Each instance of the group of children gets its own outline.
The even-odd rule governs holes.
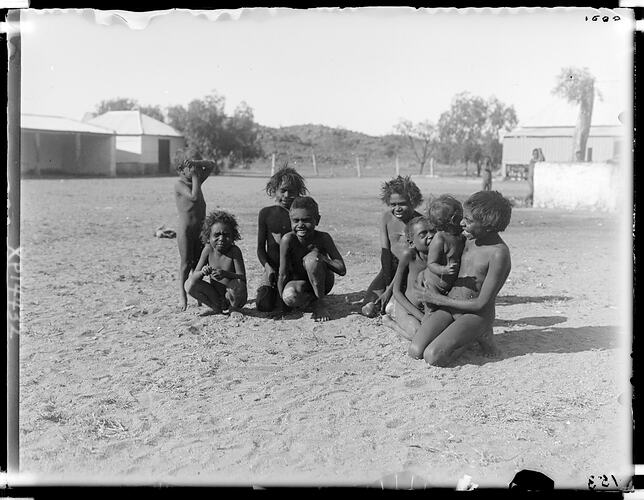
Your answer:
[[[399,176],[383,184],[381,198],[388,207],[380,219],[381,269],[368,288],[363,302],[362,313],[370,318],[382,314],[384,323],[410,341],[409,355],[435,365],[448,364],[469,344],[476,340],[490,356],[496,352],[492,335],[495,299],[509,274],[511,265],[509,249],[498,234],[508,226],[511,214],[511,203],[499,193],[488,189],[475,193],[463,204],[448,194],[430,199],[424,215],[415,210],[424,201],[420,190],[410,177]],[[326,298],[333,286],[335,274],[346,275],[345,263],[331,236],[316,229],[321,219],[317,202],[308,196],[304,178],[294,169],[285,166],[270,177],[265,191],[276,203],[261,209],[258,217],[257,256],[264,271],[256,296],[256,309],[276,316],[311,306],[314,320],[326,321],[331,318]],[[235,242],[240,239],[237,221],[233,215],[221,210],[212,211],[207,216],[201,186],[213,169],[215,163],[185,159],[176,166],[179,178],[175,185],[175,198],[179,215],[178,242],[180,258],[179,280],[182,311],[187,308],[187,294],[206,305],[216,314],[229,310],[232,317],[239,315],[248,298],[244,259]]]

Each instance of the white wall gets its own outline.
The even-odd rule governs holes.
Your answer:
[[[148,164],[158,164],[158,147],[159,139],[165,139],[170,141],[170,163],[171,161],[170,169],[173,169],[172,161],[177,150],[183,148],[184,144],[184,139],[180,137],[160,136],[152,136],[146,135],[142,137],[142,153],[141,162]]]
[[[560,163],[540,162],[535,165],[534,176],[534,190],[533,207],[545,208],[586,209],[615,211],[625,198],[627,186],[625,170],[622,165],[602,163]]]
[[[541,148],[544,154],[546,161],[553,162],[567,162],[571,160],[573,142],[572,137],[561,136],[557,137],[506,137],[503,141],[503,145],[502,164],[528,164],[532,156],[533,149],[537,148]],[[619,141],[621,137],[595,136],[590,136],[587,142],[587,148],[593,148],[593,154],[592,161],[597,162],[605,162],[613,157],[615,141]]]
[[[125,136],[121,135],[116,137],[116,163],[123,163],[140,162],[142,154],[142,145],[141,136]]]

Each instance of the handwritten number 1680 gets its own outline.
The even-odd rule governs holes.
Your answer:
[[[606,16],[595,15],[590,18],[587,16],[585,16],[585,21],[589,21],[589,19],[592,21],[599,21],[600,19],[605,23],[612,19],[614,21],[618,21],[622,18],[616,15],[611,17],[607,16]]]

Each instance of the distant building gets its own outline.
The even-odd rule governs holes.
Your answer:
[[[82,122],[63,117],[31,114],[23,113],[21,117],[21,174],[31,174],[40,175],[49,173],[56,174],[95,175],[116,176],[116,161],[115,150],[116,136],[113,130],[96,125]]]
[[[502,175],[509,175],[517,171],[525,171],[532,157],[532,150],[540,147],[547,162],[572,162],[573,137],[579,107],[571,105],[560,99],[552,98],[548,104],[542,111],[523,122],[513,130],[504,134],[501,140],[503,146],[502,161]],[[618,118],[619,113],[625,109],[625,103],[615,101],[619,96],[613,96],[612,101],[596,99],[586,149],[582,156],[584,162],[604,162],[614,160],[621,156],[624,139],[625,130]]]
[[[527,165],[531,159],[533,149],[541,148],[547,162],[570,162],[572,154],[574,126],[568,127],[519,127],[505,134],[503,138],[503,153],[502,158],[503,168],[507,171],[516,166]],[[623,127],[615,125],[607,126],[591,126],[583,161],[592,162],[605,162],[619,157],[623,143]]]
[[[184,148],[185,142],[183,135],[167,124],[146,115],[137,110],[128,111],[111,111],[87,120],[87,123],[111,129],[116,133],[116,174],[133,175],[164,174],[171,172],[171,162],[177,150]]]

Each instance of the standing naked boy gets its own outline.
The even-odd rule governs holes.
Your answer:
[[[217,210],[210,213],[204,222],[201,234],[201,240],[205,245],[195,270],[185,284],[186,292],[201,302],[209,306],[215,314],[220,314],[230,306],[230,317],[241,317],[240,310],[247,301],[247,290],[244,261],[241,251],[234,243],[241,238],[238,228],[238,224],[234,216],[224,211]],[[209,277],[209,282],[205,281],[205,277]]]
[[[488,155],[483,158],[483,172],[482,191],[490,191],[492,188],[492,166],[491,159]]]
[[[457,280],[447,297],[427,287],[423,293],[424,300],[437,306],[438,310],[424,317],[420,327],[409,348],[409,355],[414,358],[424,358],[427,363],[438,366],[444,366],[457,358],[470,343],[478,341],[487,356],[497,353],[493,338],[492,328],[495,315],[495,300],[510,272],[511,262],[509,249],[498,233],[506,228],[511,219],[511,203],[497,191],[481,191],[471,195],[464,205],[464,215],[461,223],[466,240]]]
[[[203,247],[200,238],[200,233],[206,210],[206,205],[201,188],[202,183],[206,180],[216,165],[213,161],[193,160],[184,159],[178,162],[176,168],[179,178],[175,183],[174,188],[175,200],[179,217],[178,227],[176,233],[180,259],[179,274],[178,278],[180,291],[180,307],[183,312],[187,307],[187,297],[184,285],[190,273],[194,270]]]
[[[334,273],[344,277],[346,273],[345,264],[330,235],[315,229],[320,220],[318,205],[311,197],[298,197],[292,203],[290,210],[290,217],[292,232],[287,233],[280,242],[280,260],[278,280],[278,288],[280,296],[287,307],[302,308],[313,303],[313,320],[322,322],[329,320],[330,316],[326,303],[326,296],[334,285]]]
[[[435,291],[444,295],[448,294],[458,275],[460,261],[466,239],[462,234],[461,222],[463,215],[463,208],[460,202],[449,195],[441,195],[430,202],[428,209],[428,218],[430,223],[437,231],[429,246],[427,264],[427,270],[423,273],[424,287],[430,287]],[[431,304],[425,304],[425,312],[432,312],[436,308]]]
[[[369,286],[363,300],[362,312],[365,316],[372,317],[384,312],[386,305],[392,294],[392,280],[403,252],[409,248],[406,236],[406,224],[413,218],[422,215],[414,210],[422,203],[422,196],[420,190],[409,176],[404,177],[400,176],[384,183],[381,192],[381,199],[389,208],[383,213],[380,223],[381,269],[379,273]]]
[[[282,237],[291,230],[289,210],[293,201],[296,197],[305,195],[307,191],[303,177],[294,169],[285,166],[274,174],[269,180],[266,186],[266,193],[275,199],[275,204],[261,209],[258,218],[257,256],[264,269],[263,280],[257,291],[256,302],[256,309],[263,312],[270,312],[281,305],[277,288],[277,278],[279,269],[280,257],[279,245]]]
[[[424,305],[422,301],[422,290],[415,284],[418,278],[426,268],[427,264],[428,246],[434,235],[435,231],[426,217],[421,216],[413,218],[407,225],[407,234],[412,246],[403,252],[402,256],[393,279],[393,296],[387,305],[385,310],[386,314],[383,318],[383,324],[391,328],[405,338],[411,340],[420,325],[424,315]]]

